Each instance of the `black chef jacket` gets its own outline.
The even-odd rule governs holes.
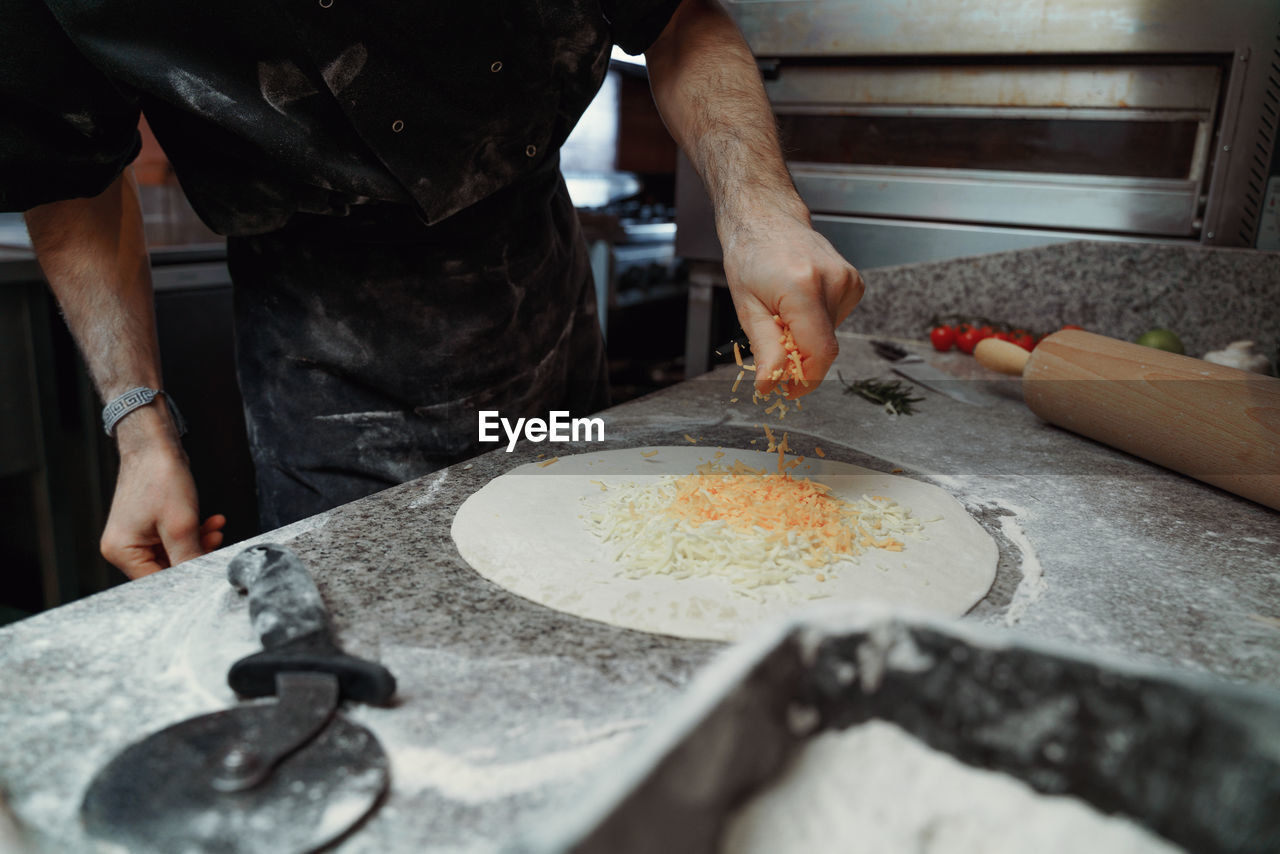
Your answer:
[[[668,21],[679,0],[474,0],[470,2],[369,2],[365,0],[225,0],[216,4],[166,0],[0,0],[0,210],[24,210],[44,202],[99,194],[138,153],[137,110],[143,109],[196,211],[214,230],[227,235],[262,233],[282,226],[295,212],[343,213],[353,204],[374,200],[411,202],[428,223],[436,223],[548,164],[599,87],[613,42],[633,53],[645,51]]]

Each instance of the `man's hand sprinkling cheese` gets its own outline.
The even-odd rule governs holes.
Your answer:
[[[712,0],[683,0],[664,32],[646,53],[653,95],[669,130],[690,158],[712,200],[729,285],[741,325],[749,337],[758,369],[754,379],[756,392],[767,395],[778,383],[774,373],[786,364],[775,314],[792,331],[808,385],[788,383],[788,396],[797,397],[814,389],[826,374],[838,352],[834,329],[860,301],[864,286],[860,275],[811,225],[809,213],[795,189],[784,162],[773,116],[752,53],[723,9]]]
[[[803,223],[771,226],[767,235],[755,232],[740,239],[745,243],[725,247],[725,270],[740,323],[750,340],[756,366],[755,390],[763,396],[785,381],[785,396],[795,398],[811,392],[825,376],[839,351],[834,331],[860,301],[865,286],[858,272],[833,249],[826,239]],[[793,337],[804,382],[797,382],[788,349],[787,332]]]

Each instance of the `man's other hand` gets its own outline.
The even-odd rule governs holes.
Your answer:
[[[199,523],[196,489],[185,458],[179,447],[164,446],[123,454],[110,513],[101,541],[102,556],[133,580],[201,555],[218,547],[223,540],[224,515],[215,515]]]
[[[724,267],[739,320],[749,338],[757,367],[754,389],[763,395],[778,384],[770,375],[784,365],[785,355],[775,314],[790,328],[801,356],[803,373],[808,385],[790,384],[789,395],[795,398],[815,389],[825,376],[839,352],[834,330],[850,313],[863,296],[865,285],[859,273],[809,223],[784,212],[771,217],[761,217],[739,227],[724,243]]]

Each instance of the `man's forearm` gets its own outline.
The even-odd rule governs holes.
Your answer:
[[[100,395],[107,401],[135,386],[162,387],[149,264],[136,185],[128,171],[97,197],[51,203],[27,211],[26,223],[41,266],[80,347]],[[177,440],[166,406],[147,406],[120,423],[118,433],[122,452],[160,440]]]
[[[796,191],[784,162],[774,120],[755,61],[732,20],[711,0],[684,0],[646,56],[654,98],[672,135],[691,159],[713,201],[726,278],[741,325],[749,337],[757,367],[755,388],[767,395],[784,375],[787,394],[804,394],[826,375],[839,351],[834,329],[860,300],[864,287],[857,272],[812,225],[808,211]],[[798,377],[784,350],[778,323],[790,330],[801,359]]]
[[[750,229],[761,212],[788,216],[808,222],[808,210],[796,193],[781,153],[772,111],[766,98],[755,61],[733,22],[712,0],[686,0],[646,56],[654,98],[670,132],[692,161],[713,201],[721,242],[726,244]]]

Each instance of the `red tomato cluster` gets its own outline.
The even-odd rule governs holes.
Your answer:
[[[1023,329],[996,329],[990,324],[976,325],[968,323],[940,324],[930,329],[930,340],[934,348],[941,352],[949,351],[953,346],[966,354],[972,354],[979,341],[991,337],[1013,343],[1029,351],[1033,350],[1048,333],[1035,335]],[[1066,324],[1060,329],[1083,329],[1078,325]]]

